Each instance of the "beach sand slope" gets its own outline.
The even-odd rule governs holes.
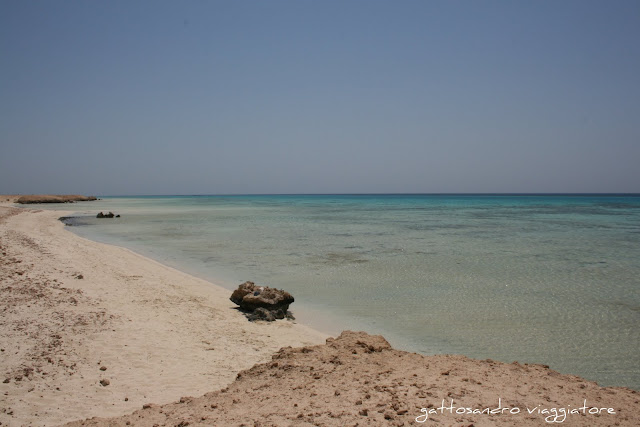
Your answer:
[[[268,362],[239,373],[235,382],[227,388],[198,398],[184,397],[174,403],[160,406],[149,404],[130,415],[113,419],[95,419],[73,423],[68,426],[199,426],[222,425],[306,426],[409,425],[486,426],[540,426],[559,423],[570,426],[640,426],[640,396],[633,390],[622,388],[605,388],[576,376],[562,375],[542,365],[507,364],[488,360],[481,361],[453,355],[426,356],[395,350],[380,336],[372,336],[362,332],[344,331],[337,339],[329,338],[326,344],[299,348],[283,348]],[[572,409],[578,413],[567,414]]]

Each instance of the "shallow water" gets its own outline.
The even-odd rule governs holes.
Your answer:
[[[231,288],[246,280],[288,290],[297,298],[292,311],[303,321],[332,333],[349,328],[384,334],[396,347],[423,353],[460,353],[471,357],[547,364],[560,372],[576,374],[605,385],[640,387],[640,197],[636,196],[484,195],[318,195],[310,196],[193,196],[112,198],[73,206],[83,210],[71,230],[90,239],[126,246],[165,263]],[[119,219],[95,219],[99,210],[123,214]]]

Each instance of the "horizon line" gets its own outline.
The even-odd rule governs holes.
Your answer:
[[[346,193],[207,193],[198,194],[196,193],[172,194],[112,194],[108,195],[104,194],[96,197],[205,197],[256,196],[640,196],[640,192],[435,192],[431,193],[409,192],[393,192],[389,193],[385,192],[368,192],[358,193],[348,192]]]

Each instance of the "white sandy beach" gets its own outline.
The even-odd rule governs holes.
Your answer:
[[[223,387],[234,380],[237,372],[267,359],[281,347],[323,343],[326,336],[307,327],[288,321],[251,323],[234,306],[227,290],[160,264],[125,249],[89,241],[69,232],[57,218],[70,212],[56,211],[33,211],[8,207],[0,206],[0,215],[5,216],[0,227],[0,244],[2,248],[2,315],[0,335],[0,382],[1,407],[0,422],[4,425],[53,425],[87,417],[121,415],[139,408],[146,402],[169,403],[185,395],[197,396]],[[109,380],[108,386],[101,385],[100,380]]]

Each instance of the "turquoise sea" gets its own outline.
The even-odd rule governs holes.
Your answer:
[[[297,301],[290,307],[298,320],[332,334],[348,328],[383,334],[397,348],[423,353],[457,353],[476,358],[546,364],[561,372],[579,375],[603,385],[625,386],[640,390],[640,195],[261,195],[257,196],[204,196],[108,197],[96,202],[74,205],[80,210],[70,230],[90,239],[120,245],[231,289],[246,280],[291,291]],[[122,218],[95,219],[97,211],[112,211]]]

